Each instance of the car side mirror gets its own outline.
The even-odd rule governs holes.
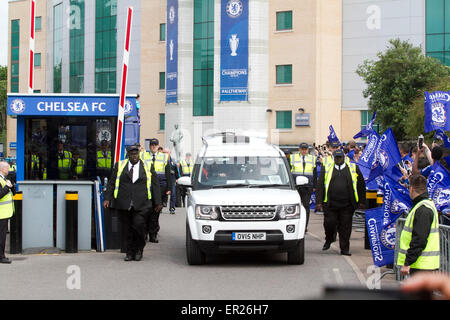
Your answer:
[[[191,177],[187,176],[183,177],[181,177],[177,180],[177,184],[185,187],[192,187]]]
[[[296,185],[298,186],[307,185],[309,182],[308,178],[304,176],[297,176],[296,179]]]

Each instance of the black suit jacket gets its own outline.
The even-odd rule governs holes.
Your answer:
[[[128,168],[128,162],[119,178],[119,189],[117,198],[114,200],[114,191],[118,168],[118,163],[116,163],[110,177],[105,195],[105,200],[111,201],[111,208],[121,210],[128,210],[132,201],[135,210],[142,210],[149,209],[153,206],[161,204],[161,194],[159,182],[156,175],[152,174],[151,183],[151,189],[152,199],[148,199],[147,188],[147,178],[142,160],[140,160],[139,173],[139,177],[134,184],[132,181],[132,175]]]
[[[347,187],[348,191],[351,195],[351,203],[354,209],[357,209],[359,204],[365,204],[366,200],[366,192],[365,181],[363,176],[358,166],[356,164],[356,172],[358,176],[357,179],[357,191],[359,200],[357,203],[354,195],[353,188],[352,179],[349,167],[348,168],[348,164],[345,169],[347,180]],[[325,195],[325,168],[322,168],[319,179],[318,180],[316,192],[316,204],[323,204],[324,199]],[[328,192],[332,192],[334,191],[330,188]],[[334,175],[334,169],[333,171],[332,180]]]

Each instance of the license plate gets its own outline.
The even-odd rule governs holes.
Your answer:
[[[266,240],[266,233],[264,232],[233,232],[232,235],[232,240],[235,241],[257,241]]]

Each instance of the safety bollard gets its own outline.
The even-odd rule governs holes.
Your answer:
[[[369,209],[377,207],[377,198],[378,200],[377,194],[377,190],[367,190],[366,193],[366,208]],[[371,248],[368,234],[366,222],[364,223],[365,229],[365,235],[364,248],[368,250],[372,249]]]
[[[22,253],[22,214],[23,196],[22,191],[18,191],[13,197],[14,203],[14,214],[10,220],[10,254],[18,254]]]
[[[66,191],[65,197],[66,203],[66,234],[65,241],[66,239],[65,252],[68,253],[78,253],[78,191]]]

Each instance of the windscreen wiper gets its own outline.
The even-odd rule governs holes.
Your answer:
[[[251,185],[248,187],[253,188],[257,188],[274,187],[289,187],[289,185],[281,184],[258,184],[256,185]]]
[[[212,186],[213,190],[215,188],[232,188],[245,187],[249,187],[249,184],[242,183],[238,183],[236,184],[228,184],[216,185]]]

